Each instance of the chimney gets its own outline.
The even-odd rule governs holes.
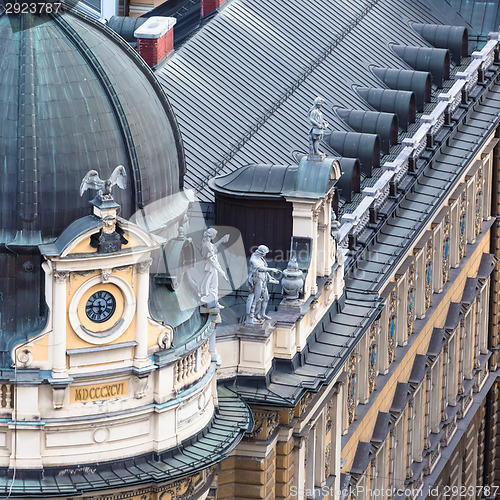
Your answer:
[[[137,48],[138,52],[148,65],[152,67],[156,65],[168,55],[173,49],[173,28],[177,21],[174,17],[150,17],[147,21],[135,30],[134,36],[137,40]]]
[[[203,18],[210,14],[220,7],[224,2],[226,0],[201,0],[201,18]]]

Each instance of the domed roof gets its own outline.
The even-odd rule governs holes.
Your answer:
[[[0,15],[0,72],[2,80],[0,90],[0,161],[2,176],[0,187],[0,243],[36,244],[56,236],[73,221],[89,212],[90,191],[80,198],[80,184],[87,171],[94,168],[106,180],[117,165],[125,165],[129,182],[126,191],[114,190],[116,200],[122,207],[121,216],[128,218],[142,207],[176,192],[181,188],[184,171],[184,158],[181,138],[175,118],[165,95],[150,70],[133,49],[109,28],[74,9],[70,9],[58,14],[38,16],[26,14],[20,16]]]

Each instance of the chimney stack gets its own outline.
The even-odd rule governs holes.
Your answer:
[[[155,66],[169,54],[174,49],[173,40],[173,28],[177,21],[174,17],[150,17],[147,21],[135,30],[134,35],[137,40],[137,48],[138,52],[148,65],[151,67]]]
[[[225,0],[201,0],[201,18],[203,18],[210,14],[217,9],[223,4]]]

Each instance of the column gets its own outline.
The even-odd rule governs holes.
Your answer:
[[[141,262],[136,265],[137,273],[136,304],[136,332],[135,332],[137,344],[135,350],[134,365],[138,367],[143,367],[150,364],[148,357],[148,310],[149,288],[149,269],[152,263],[152,258]]]
[[[53,332],[52,361],[52,378],[67,378],[66,350],[66,340],[67,310],[66,306],[67,298],[67,289],[66,285],[69,272],[54,271],[54,281],[52,309],[53,317]]]

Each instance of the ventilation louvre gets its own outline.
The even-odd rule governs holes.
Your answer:
[[[431,101],[431,90],[432,88],[430,72],[408,70],[381,68],[374,68],[373,73],[386,85],[391,89],[411,91],[415,94],[417,109],[418,112],[423,112],[424,104]]]
[[[431,24],[418,24],[411,24],[414,30],[428,42],[435,47],[439,48],[448,49],[451,53],[452,59],[456,64],[460,64],[462,57],[468,56],[468,32],[467,28],[460,26],[441,25]]]
[[[338,131],[333,131],[327,139],[327,143],[341,156],[349,158],[358,158],[361,164],[361,169],[364,175],[368,177],[372,177],[372,169],[380,166],[380,140],[378,135],[365,133]]]
[[[416,103],[415,94],[410,91],[387,89],[360,87],[357,90],[358,94],[369,104],[374,108],[382,112],[395,113],[398,117],[398,123],[400,128],[405,131],[407,130],[409,123],[414,123],[416,119]]]
[[[409,65],[417,71],[427,71],[431,74],[433,83],[440,88],[443,86],[443,82],[450,78],[450,55],[449,50],[440,48],[421,47],[401,45],[394,45],[392,48],[397,55]]]

